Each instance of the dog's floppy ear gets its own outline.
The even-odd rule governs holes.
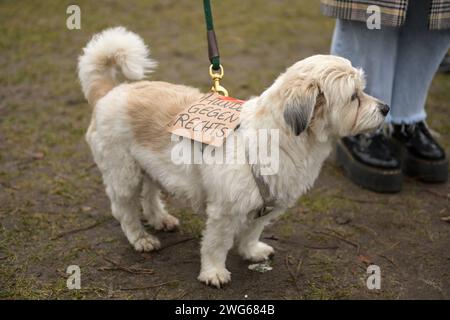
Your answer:
[[[313,114],[314,108],[316,104],[317,97],[320,91],[318,85],[313,81],[308,83],[304,83],[299,86],[291,87],[287,92],[285,102],[283,115],[284,119],[288,125],[293,131],[296,136],[300,135],[308,126]]]

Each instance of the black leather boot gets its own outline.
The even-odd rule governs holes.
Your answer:
[[[444,150],[433,138],[424,122],[420,122],[415,124],[405,125],[393,125],[393,130],[391,140],[396,146],[398,155],[402,161],[403,172],[408,175],[425,182],[444,182],[448,180],[448,161]]]
[[[402,181],[401,162],[395,155],[393,147],[389,141],[380,130],[372,134],[363,134],[352,137],[346,137],[340,140],[337,145],[336,155],[338,164],[343,167],[345,173],[351,181],[360,186],[376,192],[391,193],[400,191],[402,186]]]

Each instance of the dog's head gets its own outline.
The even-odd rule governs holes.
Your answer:
[[[316,55],[300,61],[295,64],[282,74],[268,91],[271,102],[276,104],[273,109],[288,132],[297,136],[308,129],[315,134],[319,140],[327,140],[329,136],[341,136],[353,135],[373,130],[381,125],[389,110],[387,105],[364,92],[365,82],[363,71],[353,67],[349,61],[343,58],[329,55]]]

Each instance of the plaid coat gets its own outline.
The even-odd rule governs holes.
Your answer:
[[[421,0],[321,0],[321,10],[324,15],[342,19],[366,22],[369,15],[366,11],[369,5],[376,5],[380,7],[381,11],[381,25],[397,27],[403,25],[406,17],[406,13],[408,5],[408,1],[423,1]],[[450,28],[450,0],[432,0],[432,4],[430,8],[428,21],[429,29],[438,30]]]

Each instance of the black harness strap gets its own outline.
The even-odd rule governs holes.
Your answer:
[[[275,209],[276,205],[276,200],[271,194],[270,189],[268,185],[264,180],[262,176],[257,172],[257,167],[254,165],[250,165],[252,173],[260,194],[263,201],[262,207],[256,210],[255,219],[262,217],[269,214]]]

